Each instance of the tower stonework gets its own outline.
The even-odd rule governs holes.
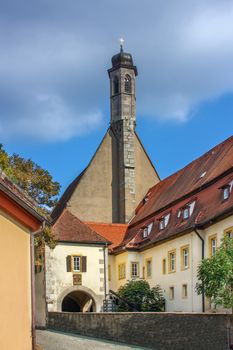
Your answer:
[[[121,47],[121,52],[112,58],[112,68],[108,70],[110,81],[110,93],[111,115],[110,127],[116,139],[116,150],[117,154],[116,159],[117,163],[116,170],[118,173],[116,177],[117,178],[118,206],[118,222],[124,223],[129,221],[136,206],[136,173],[135,138],[136,116],[136,89],[135,78],[137,75],[137,68],[133,64],[133,60],[130,54],[124,52]]]
[[[137,206],[150,188],[160,181],[159,177],[138,136],[135,130],[136,124],[136,84],[137,68],[134,66],[131,54],[125,53],[121,47],[120,52],[112,57],[112,66],[108,71],[110,82],[110,106],[111,110],[110,119],[110,126],[104,136],[102,141],[88,165],[80,175],[76,177],[64,192],[52,214],[53,219],[56,220],[61,214],[64,208],[69,208],[72,214],[76,216],[83,221],[90,222],[121,223],[128,223],[132,217]]]

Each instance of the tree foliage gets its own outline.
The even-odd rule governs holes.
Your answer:
[[[41,208],[45,209],[51,209],[55,205],[57,200],[57,196],[60,190],[60,183],[53,181],[53,179],[49,172],[41,167],[35,163],[30,159],[25,159],[14,153],[11,157],[4,149],[2,145],[0,145],[0,166],[5,173],[16,183],[31,197],[36,201]]]
[[[199,281],[196,287],[197,293],[200,294],[204,292],[205,294],[215,306],[221,305],[227,308],[231,308],[233,312],[233,239],[228,237],[224,237],[222,241],[221,245],[217,250],[215,255],[208,259],[204,259],[198,268],[198,279]]]
[[[30,159],[25,159],[14,153],[13,155],[8,155],[0,143],[0,167],[11,179],[15,183],[27,193],[32,198],[38,203],[38,212],[48,219],[51,210],[57,202],[57,197],[60,190],[60,184],[54,181],[49,172],[35,163]],[[41,232],[35,238],[35,247],[45,244],[49,244],[50,248],[55,248],[56,243],[53,237],[52,231],[50,226],[46,225]]]
[[[131,305],[129,305],[121,300],[119,303],[118,311],[132,311],[133,308],[138,311],[151,312],[153,311],[156,312],[164,311],[164,304],[165,302],[161,288],[158,286],[151,288],[148,282],[144,280],[132,280],[128,282],[118,290],[118,294],[125,300]]]

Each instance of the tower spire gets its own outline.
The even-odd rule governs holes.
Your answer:
[[[119,39],[120,45],[120,52],[123,52],[123,48],[124,40],[122,37]]]

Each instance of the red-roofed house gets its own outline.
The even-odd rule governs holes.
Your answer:
[[[0,348],[8,350],[14,349],[25,350],[35,350],[35,309],[34,305],[35,301],[34,292],[34,251],[33,247],[34,239],[34,233],[41,229],[44,219],[37,211],[36,204],[0,170],[0,251],[1,261],[0,268],[1,284],[0,293],[1,301],[0,324]]]
[[[108,290],[108,280],[107,276],[108,256],[107,248],[110,243],[107,239],[82,222],[67,209],[65,208],[53,226],[53,232],[58,245],[53,249],[45,246],[45,266],[46,270],[45,277],[45,292],[48,311],[74,311],[79,312],[96,311],[100,311]],[[39,287],[43,285],[43,271],[36,273],[36,279],[40,281],[38,284],[38,295],[42,291]],[[38,323],[39,326],[44,325]]]

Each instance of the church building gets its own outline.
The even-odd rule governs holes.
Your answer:
[[[204,296],[197,295],[195,288],[197,281],[197,268],[203,258],[214,256],[224,234],[233,237],[233,136],[220,144],[176,173],[161,181],[136,132],[136,79],[138,72],[131,55],[124,52],[122,45],[120,52],[112,57],[112,66],[108,71],[110,82],[110,101],[111,109],[110,126],[89,164],[66,189],[52,213],[53,231],[58,243],[53,251],[46,247],[45,258],[45,276],[41,273],[37,275],[38,287],[45,284],[46,305],[48,311],[103,311],[103,300],[109,297],[109,291],[117,292],[119,288],[129,280],[146,279],[151,286],[160,285],[166,300],[166,311],[199,312],[210,310],[212,306]]]
[[[136,78],[138,74],[137,68],[134,64],[131,54],[124,52],[121,45],[121,52],[112,57],[112,66],[108,71],[110,82],[110,99],[111,111],[110,126],[96,152],[88,165],[80,175],[71,183],[62,196],[52,215],[55,220],[66,206],[72,213],[84,221],[112,223],[128,223],[132,216],[137,205],[145,195],[148,189],[158,183],[160,179],[135,130],[136,126]]]

